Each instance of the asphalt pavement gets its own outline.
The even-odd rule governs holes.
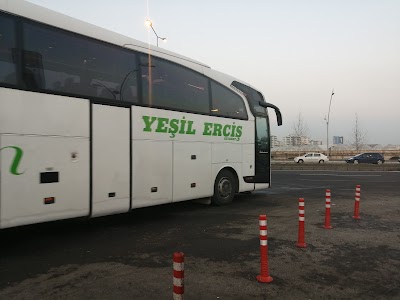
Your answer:
[[[309,170],[276,171],[272,174],[273,181],[270,189],[237,196],[231,205],[220,207],[209,206],[189,201],[135,210],[131,213],[88,220],[78,219],[0,230],[0,299],[172,299],[172,256],[175,251],[185,252],[185,299],[399,299],[400,293],[400,172]],[[258,283],[255,277],[260,274],[260,255],[258,217],[261,213],[268,215],[269,255],[269,272],[273,279],[272,283]],[[301,196],[305,201],[305,239],[308,248],[297,248],[298,220],[298,200]],[[331,222],[333,229],[324,229],[325,191],[328,187],[332,194]],[[360,220],[353,219],[356,184],[361,184]]]

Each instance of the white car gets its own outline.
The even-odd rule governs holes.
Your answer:
[[[296,157],[294,158],[294,162],[297,163],[324,163],[329,161],[329,158],[323,154],[321,153],[307,153],[302,156]]]

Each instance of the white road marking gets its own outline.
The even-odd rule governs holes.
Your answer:
[[[380,177],[383,175],[371,175],[353,174],[320,174],[298,174],[301,176],[328,176],[345,177]]]
[[[315,181],[320,182],[326,181],[329,182],[346,182],[349,180],[327,180],[311,179],[298,179],[301,181],[310,181],[317,182]]]

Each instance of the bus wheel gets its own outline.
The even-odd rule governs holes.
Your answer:
[[[222,170],[218,175],[215,182],[214,187],[214,194],[212,198],[212,204],[219,206],[224,205],[231,203],[235,195],[236,191],[236,181],[234,176],[231,171],[226,170]]]

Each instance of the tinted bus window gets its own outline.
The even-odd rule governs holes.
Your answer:
[[[15,27],[14,23],[12,19],[0,13],[0,82],[6,84],[15,85],[17,80],[16,71],[16,66],[15,61],[17,56],[15,34]]]
[[[150,106],[168,108],[176,110],[200,113],[209,113],[210,109],[209,99],[208,84],[207,78],[200,74],[178,65],[161,59],[147,56],[141,56],[141,63],[142,85],[144,103]]]
[[[27,23],[24,28],[23,75],[24,88],[35,90],[46,90],[85,97],[91,97],[115,100],[123,100],[137,103],[137,67],[135,54],[102,42],[85,38],[75,34],[56,29],[49,28],[45,26]]]
[[[223,86],[218,84],[214,82],[211,82],[212,100],[212,107],[211,111],[214,115],[227,117],[234,118],[247,119],[247,115],[245,106],[241,97],[232,91]]]

